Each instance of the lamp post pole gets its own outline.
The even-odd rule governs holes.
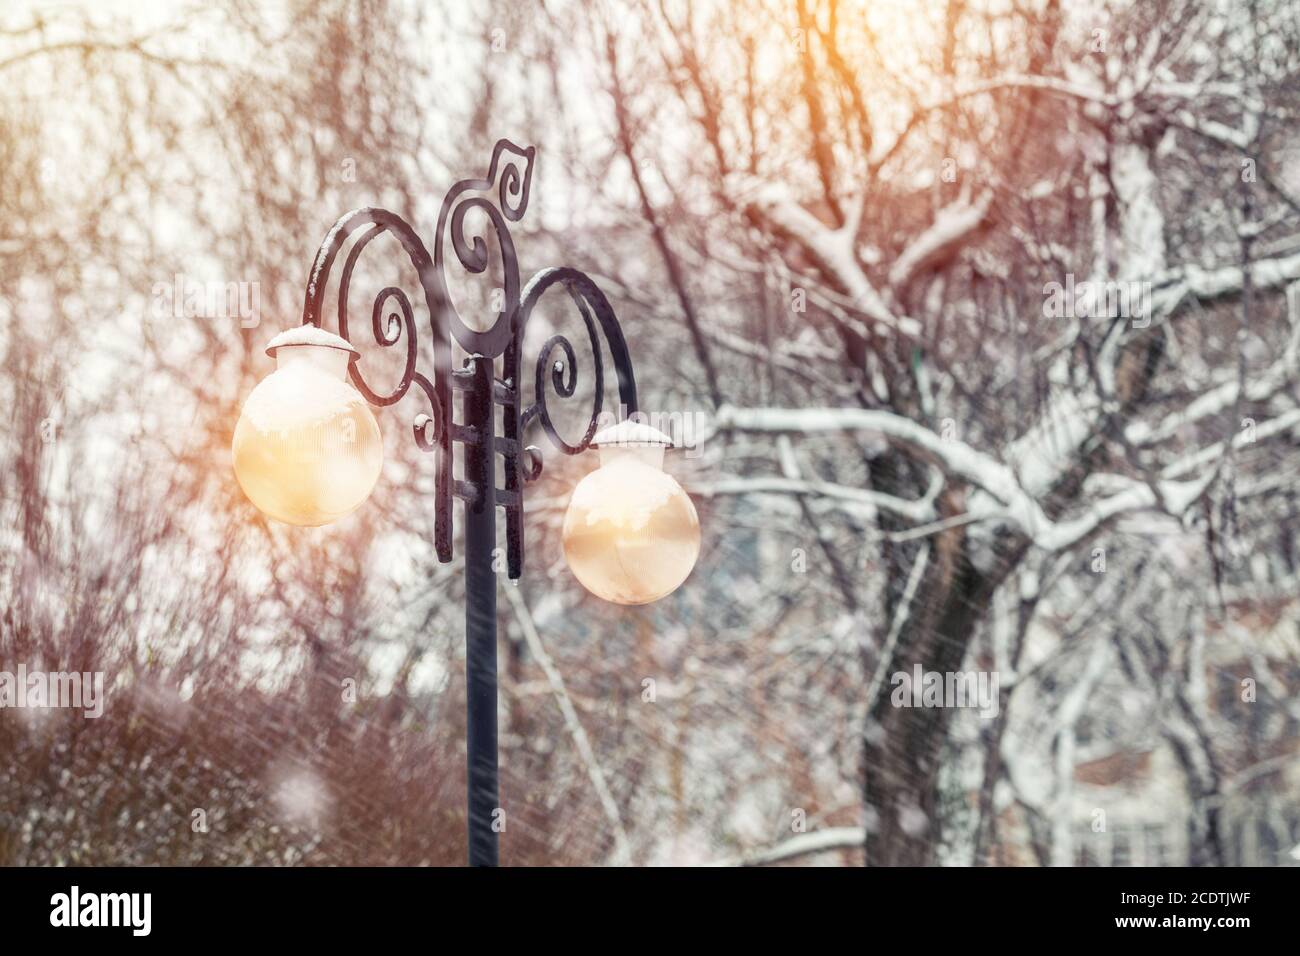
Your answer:
[[[466,601],[467,791],[469,864],[495,866],[498,861],[498,835],[494,825],[499,802],[497,728],[497,598],[493,554],[496,544],[495,460],[489,446],[494,426],[494,404],[492,400],[493,360],[475,355],[471,361],[473,387],[465,393],[465,423],[490,439],[467,447],[465,474],[482,492],[474,503],[466,507]]]
[[[432,325],[433,361],[430,374],[419,370],[417,324],[409,297],[397,286],[386,287],[376,296],[371,311],[371,328],[378,347],[405,346],[405,362],[401,380],[390,392],[375,391],[363,376],[355,354],[349,366],[350,381],[373,406],[398,403],[415,384],[424,393],[428,408],[412,422],[417,447],[435,454],[434,544],[440,562],[452,561],[452,499],[463,501],[466,571],[467,820],[469,865],[494,866],[498,861],[498,821],[502,821],[497,774],[497,508],[505,512],[507,572],[512,580],[521,577],[523,561],[523,485],[540,477],[542,465],[539,449],[522,444],[525,431],[536,422],[559,451],[574,456],[590,447],[602,409],[604,385],[602,341],[613,359],[621,407],[629,414],[637,412],[636,388],[626,343],[610,304],[589,276],[570,268],[543,269],[522,289],[508,223],[518,221],[526,211],[535,152],[503,140],[495,145],[486,179],[460,181],[449,190],[440,210],[432,256],[409,223],[387,209],[363,208],[343,216],[328,233],[317,254],[306,291],[303,322],[320,327],[331,270],[346,245],[337,296],[339,336],[349,341],[348,299],[353,270],[364,248],[377,236],[389,233],[401,243],[418,276]],[[523,402],[521,355],[524,329],[535,306],[550,289],[562,287],[577,307],[587,331],[594,369],[594,402],[585,435],[572,445],[558,433],[547,407],[547,385],[561,398],[572,398],[576,387],[576,358],[572,344],[562,335],[551,336],[536,358],[532,402]],[[481,276],[491,265],[487,233],[496,239],[501,306],[492,324],[484,330],[469,327],[452,306],[446,279],[445,239],[450,238],[455,258],[468,273]],[[481,235],[469,230],[465,218],[473,210],[488,221]],[[458,444],[463,448],[463,480],[455,480],[452,466]],[[463,392],[463,422],[454,421],[453,391]],[[453,345],[466,355],[463,368],[452,371]],[[497,456],[502,460],[505,487],[497,489]],[[502,406],[502,434],[496,434],[496,406]]]

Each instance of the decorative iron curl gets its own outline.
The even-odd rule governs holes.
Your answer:
[[[430,412],[417,415],[413,422],[413,433],[417,445],[423,452],[435,452],[440,446],[441,438],[447,425],[434,386],[424,374],[417,372],[412,375],[412,381],[424,391],[429,401]]]
[[[519,303],[520,281],[516,254],[508,223],[518,221],[526,211],[530,190],[534,148],[522,149],[505,139],[496,143],[486,179],[460,181],[448,191],[440,210],[434,245],[436,275],[445,301],[450,303],[451,298],[446,279],[445,238],[450,231],[452,248],[459,263],[471,274],[479,275],[487,270],[490,260],[485,234],[468,234],[465,215],[472,209],[479,209],[487,216],[487,226],[496,237],[500,252],[504,289],[504,301],[491,326],[485,330],[471,329],[453,309],[447,309],[445,320],[455,341],[468,353],[494,357],[504,354],[511,342],[514,316]],[[495,185],[500,208],[488,198]]]
[[[339,334],[351,342],[348,318],[351,281],[356,264],[365,248],[377,237],[387,232],[393,234],[403,246],[421,278],[429,308],[435,319],[443,312],[441,291],[431,280],[432,267],[428,252],[412,228],[397,215],[383,209],[363,208],[342,217],[330,231],[319,250],[308,286],[304,308],[304,323],[320,325],[320,312],[332,264],[345,243],[354,233],[361,232],[346,255],[339,282],[337,312]],[[378,293],[371,309],[371,324],[374,340],[380,347],[393,347],[404,339],[405,359],[401,378],[391,391],[380,393],[367,382],[357,361],[350,364],[349,375],[354,384],[371,405],[388,406],[400,401],[417,379],[418,336],[411,301],[402,289],[390,285]],[[423,439],[418,443],[426,450],[435,447],[446,417],[436,389],[424,376],[419,376],[421,387],[429,398],[433,413],[422,415],[417,431]],[[396,303],[397,310],[388,313],[385,323],[385,307],[390,301]],[[436,343],[443,338],[435,320],[433,332]],[[437,433],[430,434],[429,422],[436,424]]]
[[[519,333],[520,339],[534,308],[548,290],[557,285],[563,286],[579,310],[588,334],[594,371],[594,393],[592,410],[582,438],[574,445],[561,436],[552,418],[547,402],[547,380],[559,398],[567,399],[575,394],[578,380],[576,355],[572,343],[563,335],[554,335],[543,345],[536,362],[534,401],[522,414],[520,428],[521,434],[534,419],[538,420],[553,445],[567,455],[577,455],[589,447],[596,432],[603,407],[604,369],[601,335],[609,348],[619,385],[620,401],[629,414],[638,411],[634,376],[626,342],[611,305],[595,283],[582,272],[567,267],[544,270],[533,277],[524,292],[519,312]],[[541,471],[540,466],[528,478],[533,481]],[[557,348],[562,352],[562,359],[552,358]]]
[[[331,268],[347,241],[360,232],[346,255],[339,281],[337,309],[339,334],[351,342],[348,323],[350,288],[355,266],[365,248],[378,236],[388,232],[400,242],[418,275],[432,321],[434,364],[432,378],[416,370],[420,345],[411,301],[403,290],[392,285],[377,294],[371,309],[371,330],[377,346],[388,348],[405,342],[405,359],[401,378],[389,392],[377,392],[364,377],[358,361],[350,362],[349,377],[354,385],[372,405],[385,406],[399,402],[414,383],[428,399],[428,411],[417,415],[411,424],[416,444],[423,452],[440,451],[436,468],[435,549],[441,561],[451,560],[451,482],[450,413],[451,397],[450,345],[444,321],[450,310],[444,287],[437,276],[431,255],[411,226],[389,210],[366,207],[352,212],[340,218],[324,239],[313,265],[305,296],[303,323],[319,326]]]
[[[503,140],[496,144],[487,179],[492,180],[496,178],[499,161],[508,148],[524,160],[525,168],[521,175],[517,162],[513,158],[508,161],[500,173],[499,201],[502,212],[512,222],[519,221],[525,213],[528,203],[531,181],[532,165],[535,153],[534,146],[523,150],[508,141]]]
[[[524,448],[524,454],[527,464],[526,469],[521,472],[525,481],[534,482],[541,476],[543,469],[543,460],[541,451],[536,445],[529,445]]]

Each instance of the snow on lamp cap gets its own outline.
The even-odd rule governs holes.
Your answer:
[[[324,347],[346,351],[355,357],[360,354],[346,339],[312,324],[304,324],[277,334],[269,343],[265,350],[268,355],[275,357],[275,350],[285,347],[302,346]]]
[[[673,448],[673,442],[667,435],[645,423],[631,419],[627,419],[617,424],[601,430],[594,435],[591,442],[592,447],[650,447]]]
[[[674,446],[671,439],[663,433],[642,422],[630,419],[601,430],[593,438],[591,444],[598,450],[601,466],[619,462],[635,461],[662,470],[665,450]]]

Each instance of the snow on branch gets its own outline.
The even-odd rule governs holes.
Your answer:
[[[1243,430],[1235,435],[1230,445],[1235,449],[1270,438],[1287,434],[1300,428],[1300,408],[1293,408],[1265,422],[1258,424],[1253,430],[1253,434]],[[1219,442],[1179,459],[1163,469],[1162,476],[1166,478],[1175,478],[1208,466],[1223,456],[1227,448],[1227,442]]]
[[[1099,529],[1108,521],[1124,513],[1162,506],[1173,516],[1179,517],[1202,496],[1216,475],[1211,473],[1200,479],[1188,481],[1161,481],[1155,488],[1147,482],[1116,475],[1093,476],[1088,483],[1093,488],[1103,483],[1123,489],[1095,501],[1080,514],[1054,523],[1051,527],[1042,530],[1035,540],[1035,544],[1047,551],[1062,551],[1077,544]]]
[[[903,250],[890,269],[889,277],[890,285],[896,289],[902,286],[918,271],[958,244],[983,223],[992,204],[993,194],[990,190],[972,202],[958,200],[941,209],[930,226],[923,231]]]
[[[936,516],[932,496],[911,501],[868,489],[852,488],[815,479],[794,479],[782,477],[725,477],[715,481],[704,483],[693,483],[688,487],[691,493],[707,497],[723,495],[763,495],[768,494],[791,495],[816,495],[834,502],[848,512],[874,521],[877,510],[886,510],[906,519],[920,523],[934,520]]]
[[[997,502],[999,516],[1010,518],[1031,536],[1051,524],[1034,500],[1021,489],[1013,471],[1000,461],[956,439],[944,438],[922,424],[887,411],[849,408],[773,408],[745,409],[725,405],[715,416],[715,429],[720,430],[809,434],[848,431],[863,431],[877,433],[939,467],[943,472],[982,489]],[[987,516],[996,516],[992,509]]]
[[[1016,487],[1015,477],[1004,464],[958,440],[944,438],[920,423],[887,411],[851,408],[742,408],[723,406],[714,418],[716,430],[807,434],[855,431],[876,432],[897,444],[911,448],[949,474],[962,478],[1000,497]]]
[[[1082,446],[1097,432],[1104,404],[1092,386],[1080,391],[1068,383],[1068,349],[1048,376],[1058,390],[1035,423],[1009,447],[1007,455],[1028,494],[1039,498],[1072,467]],[[1236,265],[1205,269],[1190,264],[1157,279],[1151,299],[1152,323],[1169,318],[1189,298],[1206,304],[1240,294],[1244,280],[1242,266]],[[1191,422],[1216,412],[1236,399],[1236,382],[1215,387],[1163,422],[1150,427],[1138,422],[1127,427],[1125,437],[1139,445],[1154,443],[1173,433],[1184,421]],[[1279,289],[1300,277],[1300,254],[1256,261],[1250,265],[1251,281],[1256,290]],[[1296,363],[1296,345],[1293,339],[1280,362],[1247,388],[1247,398],[1268,397],[1289,380]],[[1108,379],[1129,332],[1115,324],[1099,353],[1099,375]]]
[[[1155,318],[1167,318],[1185,299],[1192,298],[1204,304],[1241,294],[1244,281],[1242,265],[1231,265],[1209,268],[1188,264],[1156,284],[1152,297],[1152,308]],[[1276,289],[1300,278],[1300,253],[1289,256],[1259,259],[1250,263],[1251,285],[1257,290]]]
[[[1156,483],[1118,475],[1097,475],[1084,488],[1097,497],[1078,514],[1055,521],[1048,518],[1037,501],[1022,488],[1012,468],[962,442],[943,438],[921,424],[885,411],[846,408],[794,409],[741,409],[725,405],[716,416],[716,429],[727,430],[811,434],[856,430],[875,433],[933,463],[950,476],[963,479],[985,493],[971,497],[969,520],[1009,520],[1040,549],[1055,553],[1074,546],[1120,514],[1157,507],[1178,518],[1200,498],[1216,475],[1212,468],[1198,478],[1180,480],[1184,475],[1207,467],[1225,453],[1225,443],[1218,443],[1165,467]],[[750,491],[817,492],[819,486],[838,498],[879,506],[916,518],[928,499],[913,503],[863,490],[859,491],[807,481],[769,478],[765,479],[732,479],[739,484],[729,488],[724,480],[712,493]],[[1255,441],[1284,434],[1300,426],[1300,409],[1293,409],[1256,427]],[[1236,447],[1247,441],[1244,433],[1233,440]]]
[[[1189,110],[1179,110],[1173,114],[1172,119],[1178,125],[1211,140],[1244,153],[1249,150],[1251,138],[1246,132],[1239,131],[1207,117],[1198,116]]]
[[[835,229],[822,222],[789,194],[784,186],[737,174],[730,177],[733,194],[747,196],[746,205],[768,221],[775,229],[800,243],[835,283],[849,296],[853,306],[884,330],[915,339],[921,332],[921,324],[913,318],[895,315],[860,265],[854,252],[857,224],[853,219],[841,229]]]
[[[1234,406],[1242,390],[1238,375],[1234,373],[1231,378],[1209,389],[1183,407],[1173,412],[1154,425],[1144,422],[1134,422],[1126,428],[1126,438],[1132,445],[1140,447],[1156,444],[1172,437],[1185,427],[1221,413]],[[1297,367],[1297,347],[1300,343],[1300,324],[1284,354],[1283,358],[1246,384],[1245,399],[1253,403],[1262,403],[1273,397],[1290,382]]]
[[[720,866],[760,866],[783,862],[810,855],[834,850],[863,848],[865,844],[865,827],[830,827],[808,833],[799,834],[777,845],[737,859],[714,864]]]

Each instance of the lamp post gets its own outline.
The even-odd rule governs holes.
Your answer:
[[[541,476],[541,451],[523,442],[526,430],[537,423],[559,451],[574,456],[593,446],[600,448],[602,464],[576,488],[564,524],[565,555],[581,583],[599,596],[619,604],[646,604],[675,590],[689,574],[699,553],[699,522],[691,501],[661,466],[668,437],[637,420],[637,392],[626,342],[609,302],[589,276],[570,268],[543,269],[522,288],[508,223],[520,220],[527,207],[535,152],[503,140],[495,145],[486,179],[460,181],[448,191],[439,213],[432,256],[408,222],[385,209],[363,208],[345,215],[329,231],[316,256],[306,291],[302,326],[278,335],[267,347],[278,368],[249,395],[235,431],[232,450],[236,475],[247,496],[267,515],[290,524],[313,526],[339,519],[361,505],[372,489],[382,467],[382,440],[370,406],[392,406],[417,385],[429,407],[412,422],[417,446],[435,455],[434,546],[440,562],[452,560],[452,499],[463,501],[466,583],[468,857],[470,865],[496,865],[498,858],[496,584],[497,508],[505,511],[506,569],[511,580],[520,578],[524,561],[523,486]],[[370,309],[372,334],[379,347],[405,346],[401,381],[389,392],[376,391],[366,382],[349,336],[348,297],[354,267],[367,244],[386,232],[397,238],[415,268],[432,321],[433,359],[431,375],[420,371],[417,328],[410,300],[400,287],[383,288]],[[576,392],[576,355],[565,336],[550,336],[536,358],[532,401],[524,401],[522,337],[533,310],[549,290],[566,291],[583,319],[593,354],[595,398],[585,433],[574,445],[560,435],[547,407],[547,383],[563,399]],[[481,331],[469,327],[453,307],[446,279],[446,238],[462,268],[477,276],[490,266],[486,236],[467,232],[466,214],[480,211],[498,246],[504,297],[492,325]],[[620,404],[633,417],[597,434],[604,392],[602,337],[613,359]],[[320,327],[330,273],[348,241],[338,282],[336,336]],[[463,421],[454,421],[452,393],[462,392]],[[467,355],[462,367],[452,370],[452,342]],[[463,479],[452,475],[457,445],[463,457]],[[497,457],[503,464],[503,487],[497,488]],[[502,408],[502,429],[495,429],[496,408]]]

